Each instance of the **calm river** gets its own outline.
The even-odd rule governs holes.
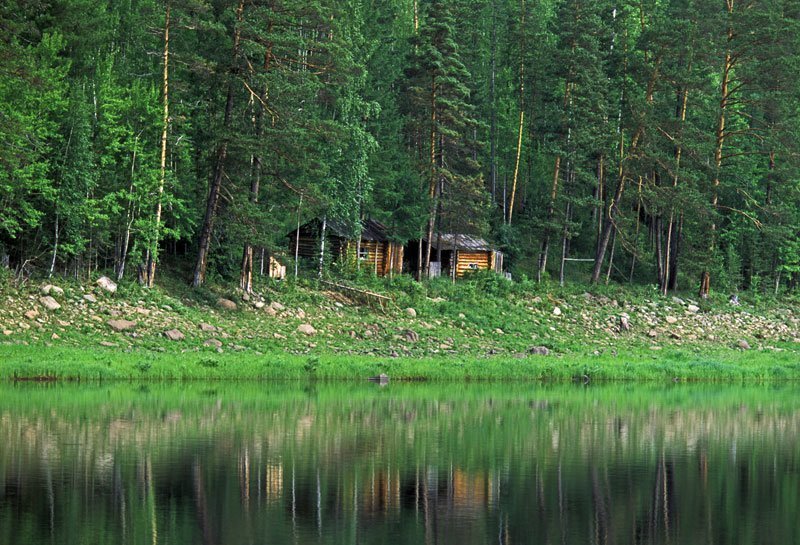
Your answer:
[[[694,544],[800,544],[800,399],[798,387],[691,385],[626,385],[598,386],[374,384],[234,383],[144,384],[0,384],[0,544],[244,544],[371,543]]]

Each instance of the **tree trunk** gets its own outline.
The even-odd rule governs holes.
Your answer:
[[[327,225],[327,215],[324,215],[323,218],[320,237],[320,254],[318,270],[318,276],[321,280],[324,270],[325,248],[325,244]]]
[[[436,128],[437,116],[436,99],[437,101],[437,89],[435,75],[431,82],[431,116],[430,139],[430,168],[429,197],[431,200],[431,206],[427,228],[427,242],[425,255],[424,268],[426,277],[430,277],[430,269],[431,247],[436,216],[437,204],[438,172],[436,164],[436,144],[437,132]]]
[[[525,11],[525,4],[524,0],[520,0],[520,7],[521,11],[520,20],[520,32],[521,36],[520,41],[519,92],[519,120],[517,144],[516,155],[511,194],[507,219],[507,225],[511,225],[513,215],[517,186],[518,181],[520,160],[522,148],[525,109],[524,96],[524,76],[525,78],[524,63],[525,44],[524,37]]]
[[[160,228],[162,212],[162,203],[165,184],[166,172],[167,144],[169,124],[169,59],[170,1],[167,0],[166,7],[164,34],[163,67],[163,76],[162,80],[163,92],[163,109],[160,160],[160,176],[154,226],[153,239],[148,242],[148,258],[145,264],[145,283],[148,288],[154,287],[155,272],[158,259],[158,250],[160,242]]]
[[[194,271],[192,286],[199,287],[204,283],[206,273],[208,257],[221,187],[224,174],[224,167],[227,155],[227,141],[228,135],[224,133],[217,150],[214,170],[209,190],[206,209],[200,235],[198,255]],[[232,70],[236,63],[239,55],[240,37],[240,30],[244,6],[244,0],[239,0],[236,12],[236,20],[233,31]],[[233,108],[233,79],[229,74],[222,130],[225,133],[230,126]]]

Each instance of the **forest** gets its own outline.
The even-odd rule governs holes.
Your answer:
[[[286,235],[313,217],[336,222],[357,239],[364,219],[382,221],[395,241],[432,240],[436,233],[463,233],[486,238],[504,252],[504,266],[514,277],[556,282],[631,283],[656,286],[663,294],[676,290],[781,293],[797,289],[800,264],[800,4],[794,0],[13,0],[0,4],[0,261],[9,274],[88,278],[100,270],[153,287],[164,264],[168,264],[194,286],[227,278],[249,291],[266,255],[291,264]],[[408,273],[423,277],[431,259],[430,244],[417,269]]]

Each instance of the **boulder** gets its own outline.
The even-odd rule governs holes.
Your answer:
[[[61,308],[61,305],[51,296],[44,296],[39,298],[39,302],[49,311],[55,311]]]
[[[669,324],[674,324],[678,322],[678,320],[676,317],[672,316],[667,316],[666,318],[666,322]]]
[[[116,293],[117,289],[117,284],[107,277],[103,276],[97,280],[96,285],[108,293]]]
[[[209,339],[204,342],[204,346],[216,348],[221,348],[223,345],[223,343],[217,339],[213,338]]]
[[[301,319],[305,319],[306,315],[305,311],[301,308],[298,308],[296,312],[296,314],[297,318]]]
[[[550,352],[548,348],[544,346],[535,346],[528,349],[528,353],[532,355],[547,356],[551,353]]]
[[[63,296],[65,291],[60,287],[53,285],[49,284],[42,287],[40,291],[42,295]]]
[[[749,350],[752,348],[746,340],[739,340],[737,344],[738,348],[742,349],[743,350]]]
[[[415,331],[408,329],[407,329],[403,331],[403,337],[406,341],[411,342],[415,342],[419,341],[419,336]]]
[[[36,310],[30,310],[24,313],[24,315],[27,319],[32,320],[36,319],[39,315],[39,312]]]
[[[83,300],[89,303],[97,303],[97,301],[96,297],[92,294],[87,294],[83,295]]]
[[[627,316],[623,315],[619,317],[619,326],[621,331],[628,331],[630,330],[630,326],[629,319]]]
[[[219,298],[217,301],[217,306],[225,310],[232,311],[236,311],[237,307],[236,303],[228,299],[224,298]]]
[[[697,313],[700,309],[697,305],[691,304],[687,306],[687,311],[691,313]]]
[[[553,308],[552,314],[555,316],[561,316],[562,314],[562,313],[561,309],[557,306]]]
[[[218,328],[210,324],[204,323],[200,323],[199,326],[200,329],[205,332],[216,332]]]
[[[177,329],[172,329],[164,332],[164,334],[169,340],[176,341],[181,341],[185,339],[185,335],[181,331]]]
[[[124,331],[129,330],[137,326],[137,322],[121,319],[113,319],[106,322],[108,326],[115,331],[120,332]]]
[[[417,315],[416,309],[409,307],[405,309],[405,311],[406,315],[412,318],[415,318]]]
[[[272,301],[269,307],[276,311],[282,311],[286,308],[285,307],[284,305],[276,301]]]
[[[256,301],[253,306],[257,309],[262,309],[267,305],[262,301]]]
[[[312,336],[316,334],[316,330],[312,325],[308,324],[300,324],[297,328],[297,332],[310,336]]]

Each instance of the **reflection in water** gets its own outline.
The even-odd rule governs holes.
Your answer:
[[[151,385],[143,390],[134,385],[7,385],[0,388],[0,543],[176,543],[233,544],[268,543],[653,543],[800,543],[796,518],[800,496],[800,405],[792,388],[701,386],[650,387],[646,386],[558,387],[491,385],[392,385],[382,390],[371,385],[307,385],[293,384],[241,385]]]

